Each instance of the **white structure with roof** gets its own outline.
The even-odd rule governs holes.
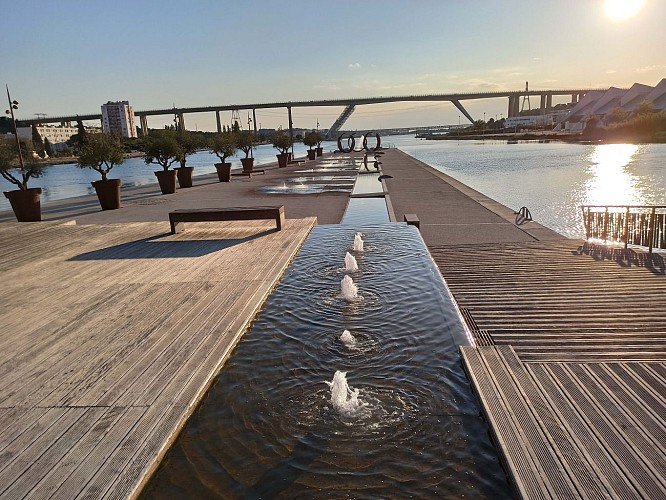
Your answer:
[[[666,111],[666,77],[653,87],[635,82],[629,89],[623,89],[612,87],[606,91],[592,91],[586,94],[570,112],[569,114],[558,122],[558,127],[570,132],[581,132],[584,128],[586,122],[591,116],[595,116],[604,121],[606,115],[615,108],[619,107],[631,114],[635,111],[643,101],[651,101],[656,111]]]

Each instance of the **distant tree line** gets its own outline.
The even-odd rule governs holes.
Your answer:
[[[666,142],[666,112],[655,109],[652,101],[644,100],[632,114],[620,107],[616,107],[606,114],[603,121],[597,116],[589,116],[582,135],[587,139],[612,141],[645,142]]]

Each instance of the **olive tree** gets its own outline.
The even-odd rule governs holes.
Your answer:
[[[182,148],[177,139],[175,131],[169,130],[151,132],[151,135],[146,138],[144,145],[144,160],[146,164],[156,163],[160,165],[166,172],[171,165],[182,158],[183,154]]]
[[[81,168],[91,168],[96,171],[101,175],[103,181],[107,181],[107,174],[114,166],[123,163],[125,156],[124,147],[121,141],[117,136],[101,133],[99,134],[89,134],[86,140],[81,147],[78,157],[78,166]]]
[[[28,141],[20,141],[20,157],[18,146],[15,141],[7,138],[0,138],[0,174],[5,179],[16,186],[21,190],[28,190],[28,181],[32,178],[39,178],[43,173],[43,165],[33,159],[31,154],[26,154],[32,151],[32,144]]]

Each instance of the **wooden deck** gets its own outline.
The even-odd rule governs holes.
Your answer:
[[[184,234],[170,235],[168,221],[80,226],[54,223],[0,224],[0,423],[0,498],[126,498],[135,496],[207,389],[211,381],[315,223],[315,218],[288,220],[282,231],[274,231],[275,222],[265,221],[192,224]]]
[[[613,254],[600,247],[592,247],[574,239],[560,241],[445,247],[428,247],[460,306],[468,310],[480,329],[488,332],[496,344],[510,344],[523,361],[643,361],[666,360],[666,267],[662,256],[629,252],[626,258],[619,258],[622,252]]]
[[[464,362],[489,422],[504,463],[520,498],[666,498],[666,285],[666,268],[662,256],[610,250],[571,240],[429,248],[476,338],[478,347],[462,347]]]

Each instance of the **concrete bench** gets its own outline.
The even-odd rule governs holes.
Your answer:
[[[416,214],[404,214],[404,222],[405,222],[409,225],[413,225],[418,229],[420,229],[420,221]]]
[[[185,222],[227,221],[234,220],[255,220],[274,219],[276,222],[277,230],[281,230],[285,222],[284,206],[261,206],[259,207],[238,207],[220,208],[186,209],[176,210],[169,213],[169,217],[171,228],[171,233],[175,234],[184,230]]]

